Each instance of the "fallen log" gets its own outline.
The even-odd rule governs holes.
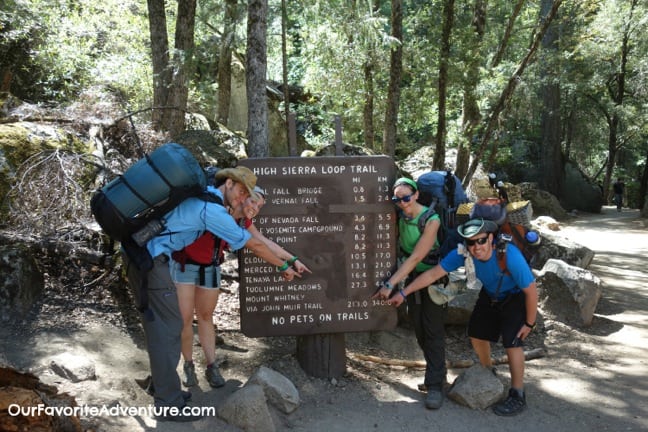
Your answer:
[[[351,359],[393,366],[404,367],[418,369],[425,369],[425,361],[415,360],[392,359],[369,355],[354,353],[350,353],[348,354]],[[474,365],[475,361],[471,359],[463,359],[459,360],[446,360],[446,367],[450,369],[459,368],[468,368]],[[525,360],[530,360],[544,357],[546,355],[546,351],[542,348],[536,348],[525,352],[524,351]],[[492,359],[493,365],[508,364],[508,359],[506,355]]]

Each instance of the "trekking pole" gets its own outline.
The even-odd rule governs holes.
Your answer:
[[[133,135],[134,135],[137,146],[137,148],[139,151],[140,158],[142,158],[146,156],[143,146],[139,137],[137,133],[136,128],[132,119],[132,114],[127,116],[129,117],[128,118],[132,128]]]

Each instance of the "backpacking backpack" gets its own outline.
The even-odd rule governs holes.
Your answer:
[[[440,245],[440,247],[429,252],[429,254],[421,261],[424,263],[430,265],[436,265],[440,259],[444,257],[461,243],[463,239],[458,234],[456,227],[449,225],[443,217],[440,217],[440,226],[437,232],[437,240]],[[433,215],[437,213],[434,207],[429,207],[420,217],[418,221],[418,228],[420,233],[422,234],[428,221]]]
[[[507,201],[499,198],[486,198],[475,203],[470,214],[470,218],[482,218],[496,222],[499,228],[496,237],[496,245],[498,265],[503,273],[509,273],[506,267],[506,249],[509,243],[513,243],[521,252],[529,266],[533,268],[537,251],[541,239],[538,232],[531,229],[527,223],[515,223],[507,210]],[[523,211],[528,213],[532,212],[529,201]],[[531,219],[529,214],[525,219]]]
[[[107,184],[95,193],[90,204],[94,217],[107,235],[123,244],[132,240],[142,247],[151,237],[164,228],[162,217],[186,198],[202,194],[206,186],[205,173],[191,153],[184,147],[176,143],[167,143],[138,161],[125,172]],[[133,237],[139,231],[144,229],[139,236]]]
[[[441,221],[441,225],[437,234],[437,239],[441,247],[431,253],[422,261],[427,264],[434,263],[451,251],[462,241],[456,230],[457,226],[456,216],[457,208],[460,204],[469,202],[460,180],[450,169],[446,171],[431,171],[420,176],[416,181],[419,194],[418,203],[430,207],[419,219],[419,231],[422,233],[429,218],[437,212]]]
[[[174,208],[186,198],[201,195],[205,189],[206,183],[205,173],[193,156],[187,149],[176,143],[167,143],[138,161],[125,172],[107,184],[93,195],[90,205],[92,213],[106,234],[112,239],[120,242],[123,250],[130,261],[140,273],[140,303],[137,307],[149,322],[155,318],[148,307],[147,273],[154,267],[153,258],[146,247],[146,242],[164,229],[163,216]]]
[[[450,169],[446,171],[432,171],[422,174],[416,181],[419,193],[419,197],[417,201],[421,204],[427,206],[433,206],[439,209],[455,208],[462,203],[469,202],[460,180]]]

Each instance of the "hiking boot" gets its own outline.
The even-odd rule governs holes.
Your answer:
[[[195,367],[193,361],[189,362],[185,361],[183,367],[185,377],[185,381],[183,383],[186,387],[190,387],[195,386],[199,383],[195,371]]]
[[[208,382],[210,386],[216,388],[223,387],[226,383],[224,379],[220,373],[217,365],[213,364],[207,366],[205,373]]]
[[[159,415],[155,415],[154,418],[158,421],[186,422],[190,422],[202,419],[204,417],[201,415],[192,414],[191,406],[184,405],[183,407],[179,407],[174,410],[172,409],[176,407],[168,407],[169,409],[164,411],[162,407],[156,407],[156,412],[158,409],[161,413]]]
[[[438,409],[442,406],[443,400],[443,391],[439,388],[430,388],[427,390],[427,394],[425,398],[425,405],[427,409]]]
[[[191,400],[192,396],[192,393],[188,391],[181,390],[181,394],[183,399],[185,403]],[[151,381],[145,390],[150,396],[154,396],[155,394],[155,389],[153,384],[152,381]]]
[[[522,412],[526,407],[525,393],[520,393],[518,390],[511,388],[506,399],[493,407],[493,411],[496,415],[505,416],[514,416]]]

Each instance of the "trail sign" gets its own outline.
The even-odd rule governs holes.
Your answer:
[[[286,282],[275,268],[246,250],[240,256],[240,288],[241,330],[250,337],[325,334],[387,329],[395,327],[397,322],[396,310],[383,301],[370,299],[380,282],[390,275],[396,266],[396,217],[394,207],[390,200],[396,169],[392,159],[384,156],[355,156],[351,157],[278,158],[245,159],[239,163],[253,170],[258,177],[258,184],[268,192],[266,203],[254,223],[263,234],[300,258],[314,273]]]

